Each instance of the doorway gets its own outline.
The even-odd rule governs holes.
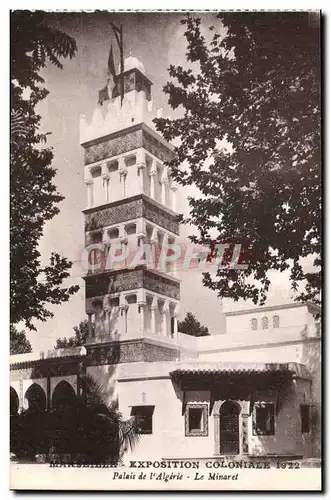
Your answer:
[[[240,452],[239,421],[240,411],[241,409],[239,404],[235,402],[231,401],[227,401],[223,403],[220,409],[220,455],[238,455]]]

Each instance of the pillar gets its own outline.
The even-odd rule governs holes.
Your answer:
[[[137,171],[139,178],[139,193],[144,193],[144,170],[146,166],[144,150],[141,147],[137,152],[136,157]]]
[[[154,226],[150,241],[152,257],[152,266],[155,270],[156,269],[158,265],[157,258],[157,246],[158,242],[157,235],[157,230]]]
[[[145,326],[145,310],[146,302],[138,302],[139,318],[139,330],[142,334],[144,332]]]
[[[143,218],[139,218],[137,222],[137,236],[138,246],[141,246],[144,242],[144,238],[146,238],[146,226],[145,221]]]
[[[46,406],[48,412],[51,408],[51,377],[49,376],[47,376],[46,385]]]
[[[156,334],[157,332],[156,315],[156,311],[158,308],[157,299],[154,297],[153,301],[151,305],[151,331]]]
[[[88,319],[88,337],[89,339],[93,339],[94,335],[93,334],[92,315],[92,313],[90,312],[87,313]]]
[[[163,336],[167,336],[168,334],[168,321],[169,309],[169,305],[167,301],[165,301],[162,311],[163,318],[162,321],[162,334]]]
[[[24,401],[23,384],[23,379],[20,378],[19,383],[19,395],[18,393],[19,399],[19,408],[18,410],[20,414],[24,409]]]
[[[104,192],[105,200],[106,204],[109,200],[109,179],[110,177],[106,162],[105,164],[102,164],[102,176]]]
[[[125,163],[125,161],[123,157],[119,157],[119,174],[121,179],[122,189],[122,197],[125,197],[126,195],[126,185],[127,167]]]
[[[150,197],[154,199],[155,199],[156,193],[155,182],[156,184],[157,173],[156,160],[153,159],[152,163],[152,167],[149,175],[150,177],[151,186],[150,187]]]
[[[172,196],[171,209],[176,212],[177,208],[177,196],[176,194],[177,190],[177,186],[173,184],[171,186]]]
[[[175,339],[176,338],[178,337],[178,323],[179,313],[177,312],[175,312],[173,317],[174,319],[174,331],[173,335]]]
[[[163,171],[161,181],[161,203],[164,205],[168,204],[167,203],[167,199],[166,195],[168,187],[168,175],[167,168],[165,167],[163,167]]]
[[[121,303],[120,307],[122,322],[122,333],[126,333],[127,329],[127,323],[126,318],[128,307],[128,306],[129,305]]]
[[[119,242],[121,246],[121,250],[124,255],[126,255],[126,246],[128,242],[128,239],[126,234],[125,227],[126,226],[122,225],[120,226],[119,227]],[[126,265],[127,264],[127,260],[125,257],[125,261],[121,260],[119,265],[122,267]],[[116,267],[117,269],[117,264]]]
[[[110,306],[106,306],[104,309],[104,312],[106,317],[106,321],[105,334],[110,336],[111,335],[110,326],[110,322],[111,308]]]
[[[241,445],[242,447],[241,449],[243,454],[247,454],[249,453],[248,436],[248,415],[246,414],[241,414],[241,433],[242,441]]]
[[[90,207],[93,205],[93,180],[91,179],[85,179],[85,181],[84,182],[87,187],[87,206]]]
[[[167,272],[167,263],[166,259],[168,251],[169,237],[168,233],[164,233],[162,238],[162,242],[159,255],[158,268],[159,271],[163,272]]]

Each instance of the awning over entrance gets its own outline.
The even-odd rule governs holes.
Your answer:
[[[179,363],[179,367],[170,372],[171,379],[180,387],[184,394],[183,399],[183,410],[184,412],[186,403],[185,396],[186,391],[193,391],[206,390],[210,391],[210,411],[212,411],[214,402],[218,400],[245,400],[250,402],[250,414],[256,401],[260,400],[261,394],[268,392],[273,394],[277,412],[279,411],[283,397],[287,390],[286,389],[293,379],[298,378],[309,380],[311,378],[305,365],[294,363],[244,363],[240,362],[234,363],[200,363],[197,362],[193,363]]]
[[[182,364],[176,369],[169,373],[173,379],[182,379],[188,376],[193,376],[198,375],[205,378],[217,378],[220,376],[228,375],[233,375],[237,376],[242,375],[276,374],[276,373],[290,377],[297,377],[307,379],[311,378],[307,369],[306,366],[298,363],[243,363],[239,362],[233,363],[205,363],[188,363]]]

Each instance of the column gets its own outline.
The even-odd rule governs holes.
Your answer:
[[[151,170],[149,175],[150,177],[151,186],[150,187],[150,197],[154,199],[155,199],[156,193],[155,186],[157,175],[157,171],[156,160],[153,159],[152,164]]]
[[[90,312],[87,313],[88,319],[88,339],[93,339],[94,336],[93,331],[92,317],[92,313]]]
[[[85,179],[85,181],[84,182],[87,187],[87,206],[90,207],[93,205],[93,180],[91,179]]]
[[[107,294],[103,299],[103,333],[104,335],[108,335],[109,333],[109,314],[110,308],[109,297]]]
[[[173,184],[171,185],[172,197],[171,209],[176,212],[177,208],[177,196],[176,194],[177,190],[177,186]]]
[[[146,238],[146,224],[144,219],[143,218],[139,218],[137,222],[137,236],[138,246],[139,246],[144,243],[144,238]]]
[[[109,178],[110,178],[108,169],[106,163],[103,163],[102,166],[102,176],[104,192],[105,200],[106,204],[109,200]]]
[[[158,264],[157,261],[157,253],[156,249],[158,241],[157,236],[157,230],[154,226],[150,241],[152,258],[152,268],[155,269],[156,269]]]
[[[18,410],[20,414],[23,411],[24,407],[24,401],[23,384],[23,380],[24,379],[20,378],[19,383],[19,395],[18,393],[19,399],[19,408]]]
[[[110,240],[109,241],[108,229],[104,229],[102,235],[102,243],[105,245],[109,244]]]
[[[178,323],[179,313],[177,312],[175,312],[173,317],[174,319],[174,330],[173,334],[174,338],[177,338],[178,336]]]
[[[140,193],[144,193],[144,170],[146,166],[144,150],[141,147],[137,152],[136,157],[137,171],[139,178],[139,191]]]
[[[166,233],[164,233],[162,238],[162,242],[160,252],[158,266],[158,270],[162,272],[167,272],[167,263],[166,259],[168,251],[169,235]],[[170,264],[169,262],[168,265]]]
[[[161,203],[164,205],[168,204],[167,203],[166,195],[168,182],[168,176],[167,167],[163,167],[163,171],[161,179]]]
[[[127,245],[128,244],[128,240],[124,225],[120,225],[122,226],[119,226],[119,242],[121,245],[121,251],[123,256],[126,256],[127,252],[126,244]],[[120,260],[118,265],[119,265],[122,267],[127,265],[127,257],[125,257],[125,260]]]
[[[151,330],[155,335],[157,332],[156,315],[156,311],[158,308],[157,299],[154,297],[151,307]]]
[[[169,305],[167,301],[165,301],[163,306],[162,313],[163,316],[162,321],[162,334],[163,336],[167,336],[168,334],[168,321],[169,309]]]
[[[243,414],[241,415],[242,429],[241,435],[242,439],[241,448],[243,454],[247,454],[249,453],[248,434],[248,416],[247,414]]]
[[[47,410],[48,412],[51,408],[51,383],[50,376],[47,376],[46,385],[46,396]]]
[[[108,233],[108,229],[104,229],[102,235],[102,244],[104,245],[103,250],[103,263],[104,269],[108,269],[108,259],[110,246],[110,242]]]
[[[146,302],[138,302],[139,318],[139,330],[142,334],[144,332],[145,328],[145,310]]]
[[[121,302],[120,307],[122,322],[122,333],[126,333],[127,329],[127,324],[126,317],[128,308],[128,304],[124,303],[122,303]]]
[[[111,335],[110,326],[110,322],[111,308],[108,304],[104,309],[104,312],[106,317],[106,321],[105,334],[110,336]]]
[[[125,183],[126,185],[127,167],[125,161],[123,157],[119,157],[119,161],[118,159],[119,165],[119,174],[121,179],[122,189],[122,197],[125,197],[126,195],[126,188]]]

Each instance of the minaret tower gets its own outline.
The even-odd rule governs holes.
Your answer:
[[[173,262],[167,262],[167,245],[175,243],[179,230],[176,212],[176,188],[164,163],[172,156],[172,147],[156,132],[152,121],[155,116],[151,91],[152,82],[146,77],[143,63],[131,56],[124,60],[124,98],[121,104],[119,75],[115,76],[113,88],[108,88],[106,100],[95,108],[90,125],[82,115],[80,126],[80,143],[84,149],[85,181],[87,192],[87,207],[83,211],[85,218],[85,240],[86,252],[89,256],[89,267],[84,278],[86,287],[86,311],[90,324],[95,323],[95,332],[91,327],[87,347],[88,354],[97,365],[118,362],[166,360],[177,359],[176,343],[180,293],[180,284],[177,278]]]

